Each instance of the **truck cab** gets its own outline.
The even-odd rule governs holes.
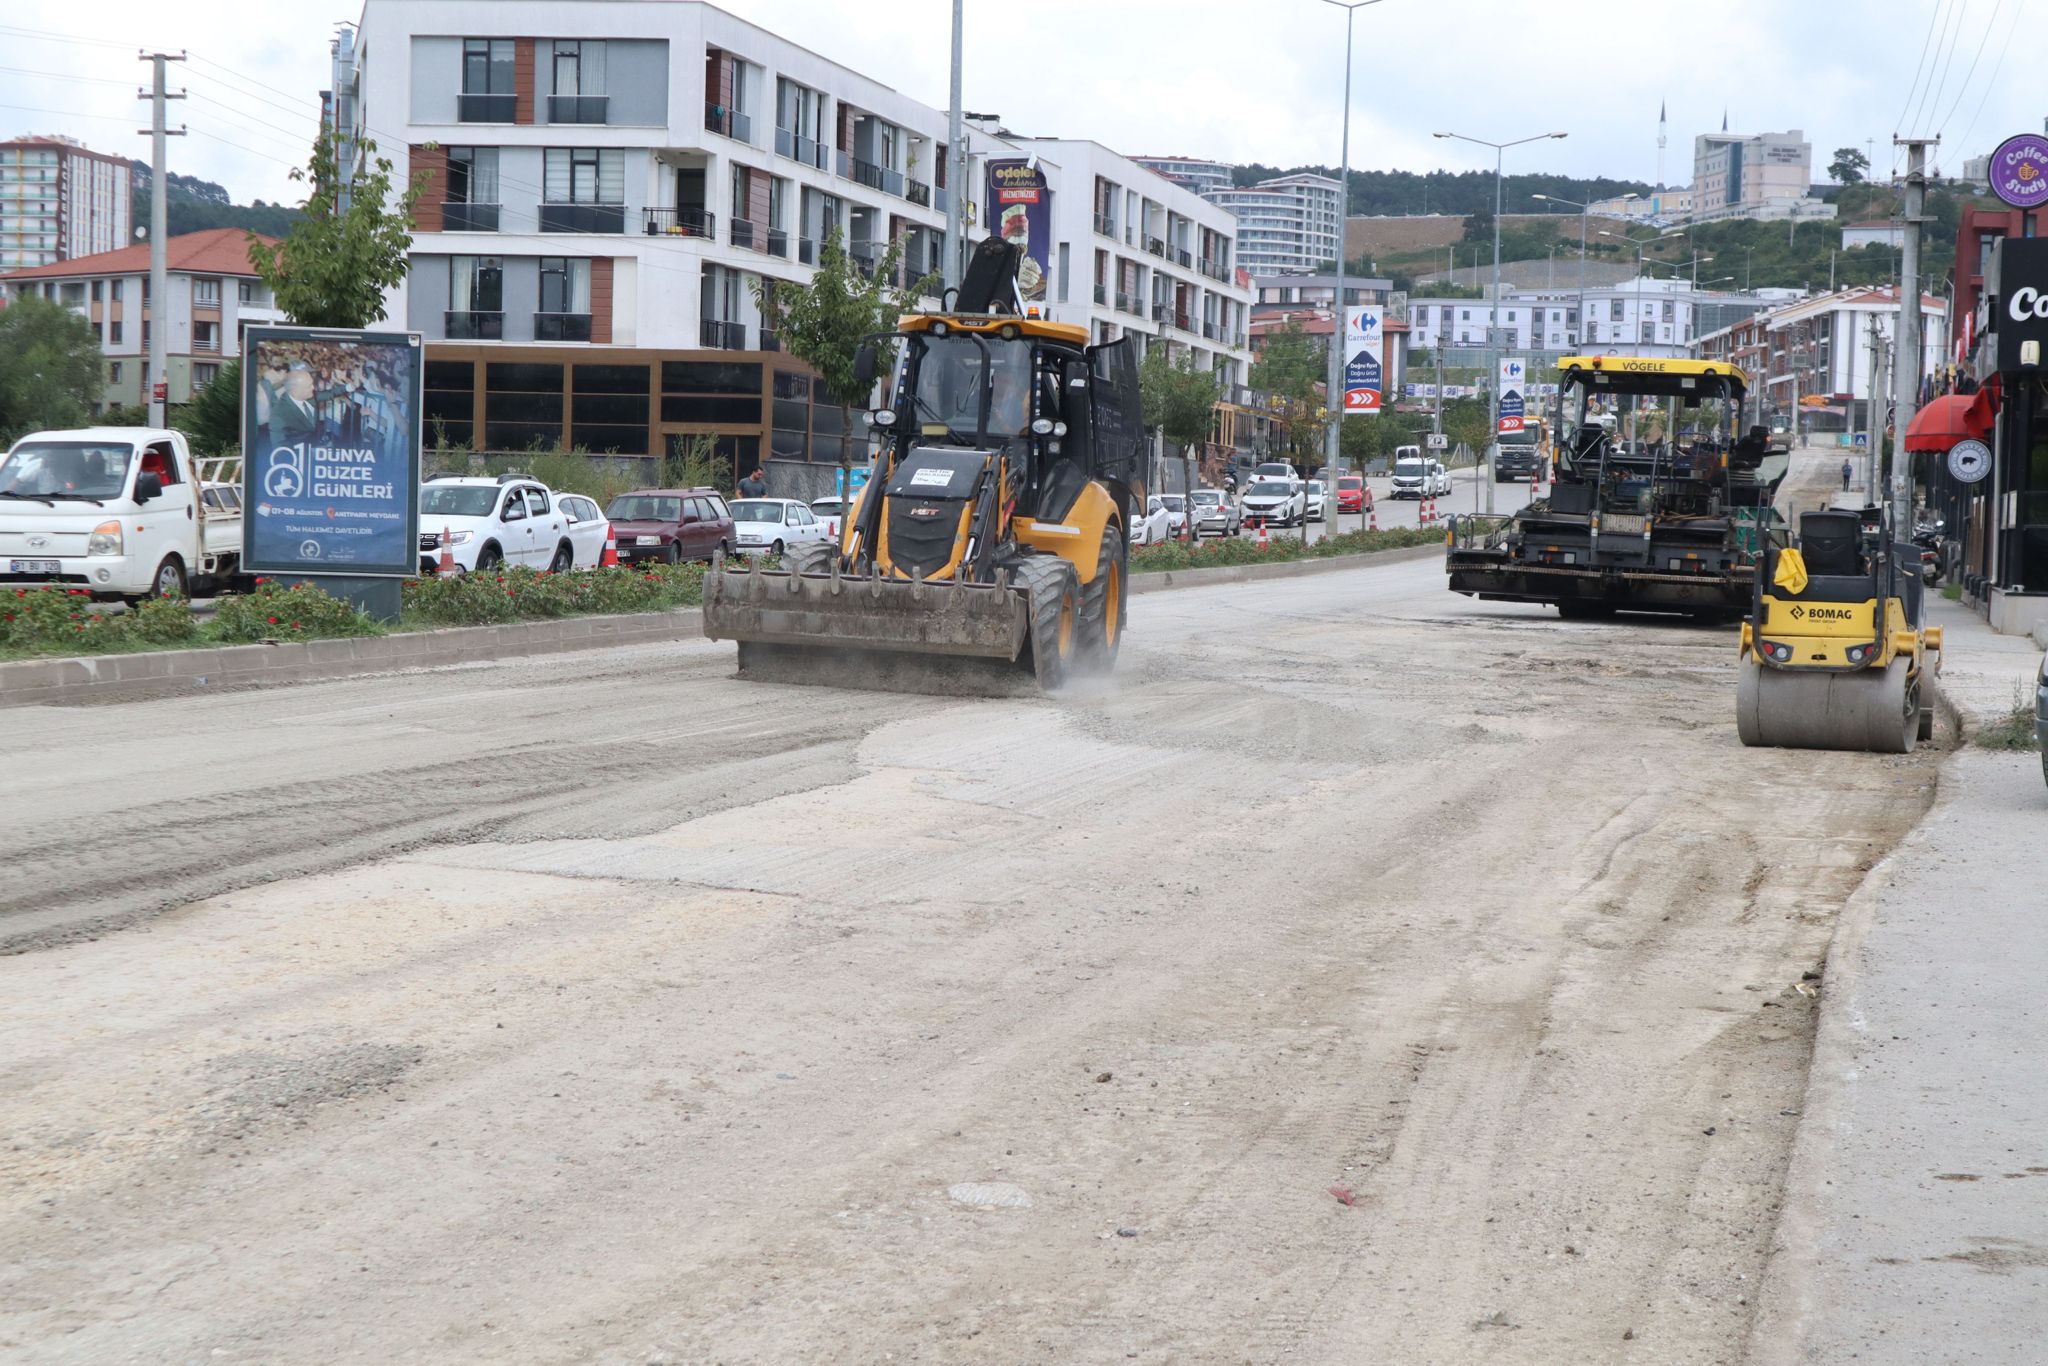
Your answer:
[[[31,433],[17,441],[0,460],[0,584],[76,586],[104,599],[188,594],[195,582],[233,573],[240,563],[242,520],[236,459],[197,461],[182,434],[166,429],[108,427]]]

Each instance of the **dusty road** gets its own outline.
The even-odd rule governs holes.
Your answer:
[[[1005,1362],[1730,1361],[1742,1355],[1807,1065],[1812,1000],[1798,989],[1849,889],[1927,804],[1935,759],[1742,751],[1732,730],[1733,633],[1674,625],[1576,622],[1453,596],[1430,561],[1142,599],[1117,681],[1052,700],[951,701],[735,683],[729,647],[651,648],[123,707],[13,713],[0,805],[8,858],[0,1009],[0,1358],[55,1362]]]

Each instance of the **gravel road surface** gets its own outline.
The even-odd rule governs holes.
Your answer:
[[[646,647],[230,695],[14,714],[0,802],[9,873],[0,908],[0,1330],[0,1358],[54,1362],[938,1362],[1727,1361],[1742,1356],[1807,1072],[1817,967],[1842,900],[1928,804],[1937,758],[1743,751],[1733,734],[1734,631],[1650,622],[1581,623],[1450,595],[1434,561],[1143,597],[1115,680],[1047,700],[953,700],[735,682],[731,646]]]

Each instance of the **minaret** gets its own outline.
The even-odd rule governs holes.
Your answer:
[[[1660,114],[1657,139],[1657,166],[1656,189],[1661,192],[1665,186],[1664,175],[1667,138],[1667,120],[1665,103],[1660,100]]]

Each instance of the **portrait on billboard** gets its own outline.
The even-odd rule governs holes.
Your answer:
[[[423,352],[417,335],[285,328],[251,328],[245,339],[243,410],[247,565],[251,570],[321,572],[362,575],[411,573],[415,567]]]

